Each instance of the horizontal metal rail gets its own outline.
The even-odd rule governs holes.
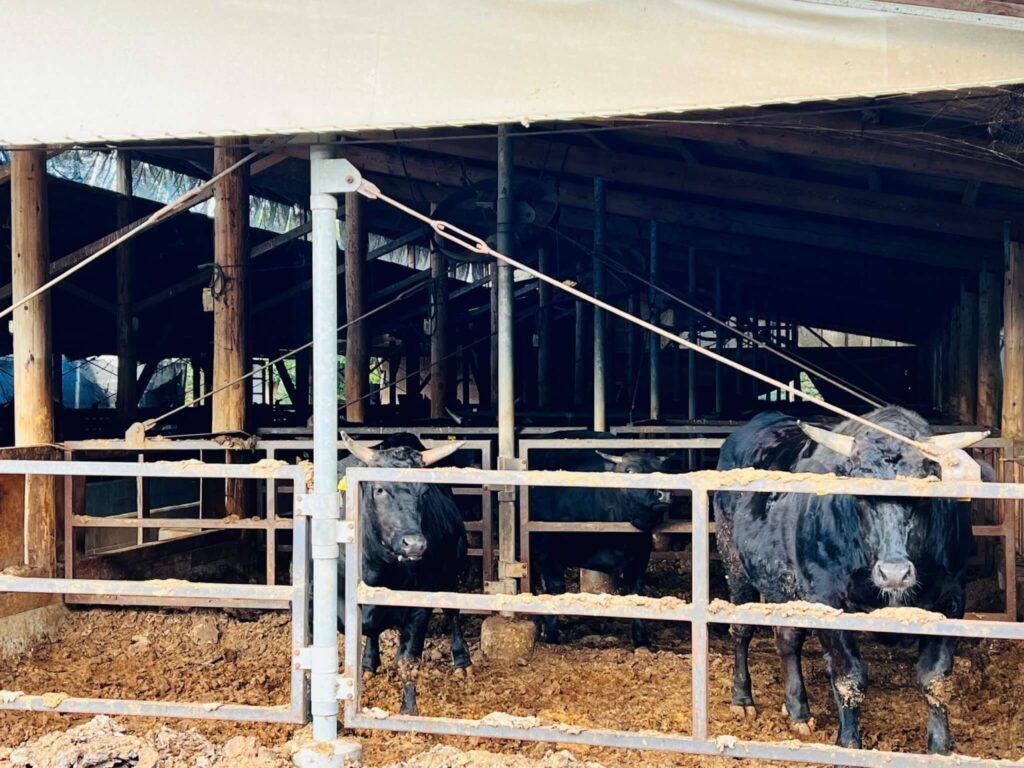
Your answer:
[[[69,579],[0,575],[0,592],[13,592],[39,594],[98,595],[120,595],[138,597],[191,597],[207,599],[239,600],[254,599],[290,600],[294,593],[293,587],[239,584],[225,584],[202,582],[192,582],[174,579],[137,581],[95,579]]]
[[[207,464],[197,460],[142,462],[31,460],[3,459],[0,463],[0,474],[18,475],[73,476],[139,477],[259,480],[275,479],[305,482],[305,470],[295,465],[239,464]]]
[[[297,718],[289,705],[263,706],[230,704],[213,701],[205,703],[186,703],[143,700],[68,697],[64,698],[54,694],[34,695],[23,694],[14,699],[0,703],[0,709],[7,710],[75,714],[193,719],[277,723],[302,723],[301,719]]]
[[[289,519],[277,519],[273,520],[257,518],[226,519],[222,518],[145,518],[103,517],[83,515],[74,515],[73,524],[75,528],[135,528],[150,529],[227,530],[261,529],[290,530],[293,526],[293,521]]]

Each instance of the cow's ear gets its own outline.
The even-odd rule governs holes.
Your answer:
[[[924,441],[926,445],[933,449],[939,456],[953,450],[962,449],[966,448],[988,437],[990,433],[989,431],[981,431],[977,432],[960,432],[933,436]]]
[[[598,455],[605,460],[613,464],[619,464],[623,461],[623,457],[604,453],[598,450],[594,450]]]
[[[840,434],[806,424],[798,421],[799,426],[810,439],[845,457],[852,457],[854,449],[854,437]]]
[[[430,466],[448,457],[464,446],[465,441],[458,441],[454,442],[449,442],[443,445],[421,451],[421,456],[424,466]]]

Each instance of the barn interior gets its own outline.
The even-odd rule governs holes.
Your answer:
[[[328,147],[395,201],[474,235],[539,271],[770,379],[769,383],[654,335],[519,271],[511,289],[512,332],[500,331],[498,269],[492,258],[469,252],[394,207],[348,193],[337,215],[337,407],[340,428],[361,439],[407,430],[427,441],[466,439],[471,463],[500,469],[507,454],[498,437],[512,423],[518,440],[578,429],[613,433],[621,441],[666,440],[679,470],[715,467],[717,450],[672,447],[671,440],[724,437],[759,411],[782,410],[825,425],[838,419],[792,390],[860,415],[887,403],[916,410],[940,431],[988,430],[991,437],[976,450],[1005,482],[1019,482],[1024,420],[1024,86],[1012,85],[747,107],[509,125],[339,132],[328,135],[91,143],[0,151],[0,202],[10,236],[0,239],[0,274],[12,276],[0,298],[16,301],[48,278],[66,275],[46,296],[14,312],[10,334],[0,339],[0,445],[0,459],[240,463],[309,460],[313,447],[313,267],[310,146]],[[102,579],[174,579],[274,586],[295,583],[293,489],[283,480],[67,477],[45,488],[37,477],[0,476],[0,569],[4,575]],[[972,573],[994,587],[972,611],[1009,622],[1021,619],[1024,541],[1020,501],[976,502],[975,529],[982,537]],[[475,588],[528,592],[530,566],[514,536],[515,509],[498,494],[468,489]],[[20,635],[44,634],[54,597],[0,593],[1,647],[23,651]],[[182,599],[95,593],[66,596],[64,604],[280,609],[290,601],[263,597]],[[683,509],[657,555],[686,570],[690,529]],[[202,193],[185,208],[108,251],[114,240],[191,190]],[[513,359],[512,410],[499,405],[501,343]],[[511,199],[511,217],[501,229],[499,208]],[[145,440],[130,439],[141,423]]]

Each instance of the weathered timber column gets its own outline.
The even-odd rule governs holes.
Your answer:
[[[15,442],[18,447],[54,443],[54,424],[52,346],[50,296],[47,291],[13,312],[13,366]],[[15,149],[11,154],[12,299],[16,302],[45,283],[49,275],[48,207],[47,197],[46,151],[41,149]],[[54,575],[56,566],[55,483],[52,477],[26,476],[24,518],[25,564],[49,576]]]
[[[127,425],[135,421],[138,400],[137,383],[137,357],[135,319],[132,310],[134,280],[132,254],[132,244],[129,240],[115,250],[116,270],[116,350],[118,359],[117,376],[116,406],[123,423]],[[131,199],[133,188],[130,156],[126,151],[118,150],[114,154],[114,190],[121,195],[117,202],[117,228],[122,228],[133,220]]]
[[[448,295],[448,258],[441,249],[433,245],[430,255],[430,266],[432,282],[432,322],[430,344],[430,384],[431,418],[440,419],[446,416],[445,408],[451,403],[450,371],[452,367],[448,358],[449,348]]]
[[[660,337],[653,333],[648,333],[649,347],[649,416],[652,421],[660,419]],[[659,298],[653,286],[657,284],[658,276],[659,236],[657,222],[652,220],[650,224],[650,244],[649,281],[652,285],[648,291],[648,299],[650,322],[656,325],[660,325]]]
[[[975,422],[980,426],[993,428],[999,426],[1001,373],[1000,366],[1000,335],[1002,316],[1002,286],[1000,276],[996,271],[983,269],[979,274],[978,308],[977,401]]]
[[[357,193],[346,193],[345,198],[345,272],[346,318],[349,322],[365,314],[365,281],[364,274],[368,244],[368,231],[364,219],[365,199]],[[365,422],[369,384],[369,340],[368,323],[360,321],[346,328],[345,363],[346,421],[353,423]]]
[[[1006,248],[1006,267],[1003,288],[1003,318],[1004,340],[1002,414],[1002,436],[1017,439],[1024,439],[1024,243],[1008,241]]]
[[[958,356],[959,360],[957,394],[959,420],[967,424],[974,422],[976,411],[976,388],[978,380],[978,343],[979,297],[974,284],[969,285],[965,278],[961,286],[960,299],[960,335],[958,339],[959,347]]]
[[[214,260],[221,277],[222,289],[214,298],[213,387],[217,388],[243,376],[248,370],[247,338],[248,292],[248,230],[249,224],[248,167],[244,166],[219,181],[214,187]],[[214,395],[212,399],[212,432],[246,431],[249,390],[249,381],[243,381]],[[214,173],[220,173],[243,157],[246,152],[242,139],[219,139],[214,146]],[[247,485],[245,481],[227,480],[225,484],[225,514],[243,517],[247,514]],[[230,451],[226,460],[232,460]]]
[[[537,352],[538,363],[537,367],[538,409],[542,411],[550,407],[550,327],[551,305],[551,286],[543,281],[539,281],[538,288],[539,308],[537,322],[537,333],[538,337]],[[543,246],[539,248],[538,258],[539,270],[545,274],[550,274],[551,270],[549,250]]]
[[[605,431],[607,427],[606,412],[606,375],[605,312],[594,306],[593,311],[593,430],[598,431]],[[593,295],[603,300],[605,289],[605,270],[603,262],[605,243],[605,218],[606,196],[604,179],[596,178],[594,182],[593,256],[592,261],[593,285]]]
[[[960,348],[961,305],[958,297],[953,297],[951,307],[949,311],[944,346],[947,351],[945,371],[946,386],[945,393],[945,404],[947,413],[951,419],[959,418]]]

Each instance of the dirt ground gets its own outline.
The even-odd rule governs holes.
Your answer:
[[[284,704],[289,694],[290,627],[287,616],[268,612],[249,622],[214,611],[190,612],[98,609],[70,612],[57,642],[40,648],[26,658],[0,662],[0,689],[30,693],[254,704]],[[477,663],[474,676],[464,681],[451,676],[448,640],[438,622],[428,640],[419,687],[421,715],[479,718],[495,711],[539,718],[542,723],[687,732],[690,722],[690,664],[688,628],[666,624],[652,625],[654,653],[632,651],[626,623],[594,620],[567,622],[561,646],[539,645],[529,665],[502,670]],[[154,748],[162,761],[147,763],[141,756],[117,762],[57,762],[54,756],[69,742],[66,734],[39,741],[45,734],[87,724],[90,718],[37,713],[2,713],[0,722],[0,765],[183,766],[278,768],[304,733],[294,726],[124,719],[88,724],[106,738],[120,738],[128,751]],[[1013,759],[1024,758],[1024,648],[998,641],[964,641],[956,661],[951,722],[960,754]],[[376,768],[415,758],[408,768],[491,765],[519,768],[543,759],[545,768],[584,768],[628,766],[692,766],[704,761],[698,757],[580,748],[558,751],[557,745],[359,732],[366,765]],[[865,747],[899,751],[924,751],[926,706],[915,682],[915,649],[861,644],[873,681],[861,718]],[[712,636],[709,696],[712,734],[764,740],[793,739],[781,710],[781,675],[771,636],[756,636],[751,653],[751,669],[760,715],[754,722],[737,720],[730,711],[731,645],[725,635]],[[837,724],[818,644],[812,638],[806,646],[805,675],[817,727],[810,740],[833,743]],[[397,712],[400,688],[393,667],[396,637],[384,637],[384,671],[368,682],[364,706]],[[656,568],[650,594],[661,594],[672,588],[674,564],[661,563]],[[464,750],[485,750],[524,760],[499,762],[494,756],[435,749],[441,743]],[[478,663],[479,617],[468,617],[470,646]],[[174,762],[191,748],[202,760]]]

